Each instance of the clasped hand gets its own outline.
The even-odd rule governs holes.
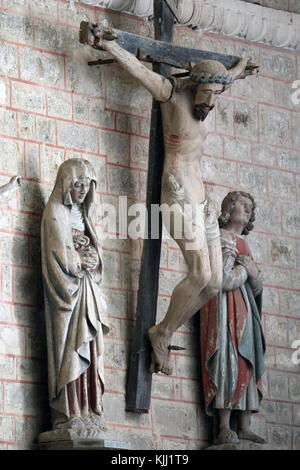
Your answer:
[[[241,265],[246,269],[249,278],[256,279],[259,273],[259,271],[256,264],[249,256],[245,255],[238,255],[236,259],[236,262]]]
[[[97,268],[99,261],[98,255],[95,249],[90,244],[90,239],[86,235],[80,234],[76,234],[73,238],[74,247],[78,252],[81,262],[81,267],[86,270],[91,271],[95,270]]]
[[[81,264],[82,268],[88,270],[88,271],[92,271],[96,269],[98,265],[98,255],[95,250],[92,251],[88,249],[84,249],[81,251],[79,251],[79,255],[81,260]]]

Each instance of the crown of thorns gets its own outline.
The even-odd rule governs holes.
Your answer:
[[[223,75],[219,73],[214,74],[214,75],[208,72],[191,72],[190,77],[191,81],[192,81],[197,84],[206,84],[211,83],[209,84],[215,83],[224,85],[228,85],[232,83],[232,77],[229,75]]]

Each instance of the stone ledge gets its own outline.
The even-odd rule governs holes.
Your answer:
[[[240,440],[239,444],[226,444],[212,445],[204,449],[205,450],[216,450],[214,451],[221,450],[244,450],[242,451],[249,450],[259,451],[262,450],[277,450],[267,444],[259,444],[252,441],[246,440]]]
[[[178,17],[182,25],[195,27],[203,31],[211,32],[222,35],[246,40],[251,42],[263,44],[276,48],[281,48],[300,51],[300,16],[299,14],[268,8],[238,0],[199,0],[195,1],[185,0],[180,0],[178,8]],[[137,16],[146,17],[153,16],[153,0],[80,0],[81,3],[92,5],[117,11],[125,12]]]
[[[111,432],[101,431],[92,428],[90,429],[60,429],[44,432],[39,434],[35,448],[38,450],[96,450],[130,450],[132,445],[128,442],[115,440]]]

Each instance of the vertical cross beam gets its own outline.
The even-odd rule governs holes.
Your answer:
[[[149,328],[156,322],[156,316],[159,276],[162,222],[160,218],[159,240],[151,240],[151,204],[160,204],[161,183],[164,158],[164,146],[161,111],[159,102],[153,100],[151,119],[148,174],[147,181],[147,196],[146,203],[148,214],[148,239],[144,240],[137,305],[136,321],[127,377],[126,404],[126,410],[142,413],[148,413],[150,406],[152,375],[149,371],[150,365],[150,354],[151,348],[147,333]],[[154,0],[154,13],[155,39],[169,42],[173,41],[174,17],[165,0]],[[168,78],[171,74],[171,67],[165,64],[154,63],[152,70]]]

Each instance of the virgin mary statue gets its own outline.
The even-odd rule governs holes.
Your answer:
[[[102,397],[104,390],[104,372],[103,355],[104,351],[103,334],[108,332],[105,302],[99,288],[101,283],[103,266],[100,247],[90,215],[95,196],[96,182],[93,170],[89,162],[82,159],[71,159],[64,162],[59,168],[55,186],[43,213],[41,233],[42,259],[48,358],[48,374],[49,396],[53,429],[92,426],[104,427]]]

